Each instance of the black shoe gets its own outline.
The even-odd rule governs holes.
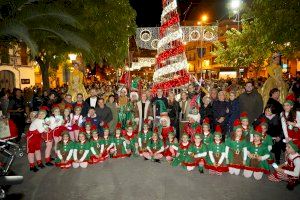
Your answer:
[[[37,165],[39,166],[38,167],[42,169],[46,167],[45,166],[43,163],[41,163]]]
[[[45,165],[49,167],[54,165],[54,164],[50,162],[46,162]]]
[[[203,169],[199,169],[199,173],[202,174],[204,173],[204,170]]]
[[[162,162],[158,159],[154,159],[154,162],[160,163]]]
[[[51,157],[50,160],[53,161],[56,159]]]
[[[37,172],[40,170],[35,166],[34,167],[30,167],[30,171]]]
[[[294,186],[296,185],[293,184],[287,184],[286,188],[290,191],[294,190]]]
[[[144,160],[150,160],[148,159],[144,157]]]

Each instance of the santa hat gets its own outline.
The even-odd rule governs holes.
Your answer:
[[[219,137],[222,138],[222,129],[220,125],[216,125],[214,135],[215,137]]]
[[[52,106],[51,112],[52,110],[52,112],[57,109],[60,110],[59,104],[55,104],[53,105]]]
[[[104,123],[104,125],[102,127],[104,131],[107,130],[109,130],[110,129],[108,123]]]
[[[238,128],[242,128],[241,123],[242,122],[238,119],[236,119],[233,124],[233,131],[235,132]]]
[[[149,119],[144,119],[144,125],[149,125],[150,121]]]
[[[261,118],[259,119],[260,125],[261,126],[269,127],[268,126],[268,124],[265,118]]]
[[[295,152],[299,152],[299,146],[295,143],[293,142],[295,141],[289,141],[288,143]]]
[[[201,117],[197,108],[193,108],[188,116],[188,117],[193,119],[195,122],[200,123],[200,121]]]
[[[206,126],[210,127],[210,119],[207,117],[206,116],[203,120],[203,122],[202,126]]]
[[[97,130],[97,126],[93,125],[91,127],[91,131]]]
[[[293,93],[289,93],[286,97],[287,102],[289,100],[293,102],[297,101],[296,100],[296,98],[294,94]]]
[[[241,121],[244,120],[248,120],[248,116],[247,112],[242,112],[240,115],[240,119]]]
[[[121,130],[122,128],[122,124],[119,122],[117,123],[115,128],[117,129],[115,130]]]
[[[167,109],[165,103],[161,100],[157,100],[155,101],[155,105],[158,104],[159,104],[160,112],[160,116],[168,116]]]
[[[39,112],[43,112],[48,113],[46,112],[50,109],[46,106],[43,106],[39,107]]]
[[[65,104],[64,110],[65,109],[67,109],[71,111],[73,107],[72,106],[71,104]]]
[[[85,122],[85,126],[92,126],[92,122],[90,118],[87,118]]]

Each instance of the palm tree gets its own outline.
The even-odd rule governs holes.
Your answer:
[[[19,42],[24,42],[30,50],[32,56],[38,63],[41,69],[44,89],[49,89],[49,75],[48,71],[52,61],[56,58],[55,54],[66,52],[73,48],[90,53],[90,45],[79,35],[81,27],[77,20],[72,16],[65,12],[62,5],[61,8],[58,3],[44,0],[0,0],[0,41]]]

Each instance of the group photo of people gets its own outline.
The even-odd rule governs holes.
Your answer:
[[[221,175],[225,173],[242,176],[259,180],[265,175],[272,182],[287,181],[287,189],[293,189],[299,182],[300,158],[299,152],[300,138],[300,131],[299,99],[300,83],[298,77],[290,83],[290,92],[280,104],[281,91],[277,88],[272,88],[269,92],[267,102],[264,102],[262,96],[255,87],[255,81],[251,80],[245,81],[234,79],[223,80],[221,84],[208,81],[201,86],[194,83],[189,84],[180,91],[164,91],[158,88],[155,92],[145,89],[138,91],[134,86],[127,88],[122,84],[118,88],[112,85],[96,84],[89,87],[88,96],[85,100],[82,93],[69,94],[67,88],[58,88],[48,91],[41,91],[37,88],[27,93],[33,93],[30,101],[27,105],[21,90],[16,89],[11,96],[2,89],[1,102],[2,113],[15,123],[18,134],[17,141],[21,140],[22,134],[26,139],[26,146],[30,171],[37,172],[47,166],[55,166],[63,170],[71,168],[86,168],[90,165],[100,165],[108,159],[125,159],[129,157],[139,158],[159,163],[166,163],[173,167],[180,167],[187,171],[198,170],[200,174]]]

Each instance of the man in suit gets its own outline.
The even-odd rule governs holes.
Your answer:
[[[97,103],[99,99],[98,100],[96,89],[94,88],[93,87],[90,91],[90,97],[85,100],[85,103],[82,110],[82,114],[85,118],[86,115],[87,117],[88,111],[91,107],[94,108],[98,107]]]

